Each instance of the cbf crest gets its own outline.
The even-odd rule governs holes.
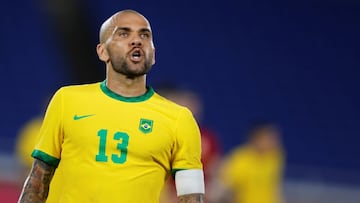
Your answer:
[[[153,120],[145,119],[141,118],[143,119],[140,119],[139,130],[145,134],[151,133],[153,128]]]

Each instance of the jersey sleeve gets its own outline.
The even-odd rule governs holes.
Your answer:
[[[55,93],[55,94],[51,100],[48,107],[44,118],[43,123],[38,136],[34,151],[32,153],[32,157],[42,160],[50,165],[57,166],[60,160],[61,156],[61,148],[63,140],[62,116],[63,114],[62,89],[61,89]]]
[[[176,136],[175,141],[175,145],[172,154],[172,175],[175,175],[176,171],[180,170],[193,169],[202,169],[201,156],[201,138],[199,128],[192,114],[188,109],[184,108],[180,113],[176,126],[176,130],[175,134]]]

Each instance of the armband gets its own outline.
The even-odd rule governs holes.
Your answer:
[[[205,189],[204,178],[203,170],[199,169],[189,169],[187,170],[181,170],[176,172],[175,177],[175,183],[177,192],[177,196],[185,195],[188,194],[193,194],[198,193],[203,194],[205,193]]]

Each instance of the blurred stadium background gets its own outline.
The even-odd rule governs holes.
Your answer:
[[[105,67],[98,61],[95,50],[99,28],[102,22],[116,11],[128,8],[138,10],[151,20],[156,48],[157,63],[148,78],[150,85],[168,82],[193,90],[202,98],[204,105],[202,123],[217,132],[221,146],[225,154],[244,141],[243,133],[248,122],[254,118],[264,118],[273,120],[281,126],[284,134],[283,141],[286,152],[285,193],[289,202],[299,203],[326,202],[360,202],[360,96],[359,92],[360,40],[360,2],[351,0],[313,1],[233,1],[229,0],[217,1],[99,1],[72,0],[34,1],[14,0],[1,2],[0,62],[2,87],[0,133],[0,187],[3,193],[16,192],[17,184],[22,181],[18,162],[14,153],[16,141],[21,128],[31,119],[42,114],[50,96],[61,86],[103,80]]]

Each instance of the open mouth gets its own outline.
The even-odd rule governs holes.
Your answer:
[[[143,56],[142,51],[140,49],[136,49],[134,50],[130,53],[130,57],[131,61],[136,62],[140,62],[142,60]]]

